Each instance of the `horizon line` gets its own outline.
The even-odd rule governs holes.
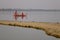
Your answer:
[[[0,8],[0,11],[16,11],[14,10],[21,11],[60,11],[60,9],[13,9],[9,8],[11,9],[6,9],[2,8],[1,10]]]

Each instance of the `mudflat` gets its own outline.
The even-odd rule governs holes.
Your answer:
[[[12,26],[16,27],[14,26],[18,27],[22,27],[29,28],[33,28],[41,30],[43,30],[47,33],[46,34],[59,38],[60,38],[60,23],[56,23],[55,21],[55,23],[49,22],[31,22],[19,21],[12,21],[4,20],[0,20],[0,25],[7,25]]]

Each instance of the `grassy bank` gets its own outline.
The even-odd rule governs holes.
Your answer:
[[[20,27],[33,28],[43,30],[49,35],[54,36],[58,38],[60,38],[60,23],[55,23],[43,22],[22,22],[16,21],[12,21],[0,20],[0,25],[7,25]]]

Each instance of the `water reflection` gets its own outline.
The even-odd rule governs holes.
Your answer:
[[[54,38],[56,37],[46,35],[44,31],[40,30],[38,30],[30,28],[31,29],[27,28],[15,27],[10,26],[0,25],[0,40],[60,40],[59,38]],[[28,14],[28,18],[25,18],[23,21],[31,21],[44,22],[60,22],[60,12],[52,12],[54,11],[50,12],[51,11],[47,12],[37,11],[38,12],[33,11],[35,12],[31,11],[27,12],[29,11],[24,11],[22,12],[29,13]],[[5,12],[1,11],[0,12],[0,20],[13,20],[14,22],[14,16],[13,18],[14,11],[3,11]],[[21,19],[22,18],[18,18],[17,22],[18,21],[22,21]],[[19,12],[17,13],[19,13],[23,11],[17,11]]]

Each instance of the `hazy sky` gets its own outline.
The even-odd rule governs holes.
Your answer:
[[[31,9],[29,8],[34,9],[60,9],[60,0],[0,0],[0,8],[16,8],[27,9]]]

